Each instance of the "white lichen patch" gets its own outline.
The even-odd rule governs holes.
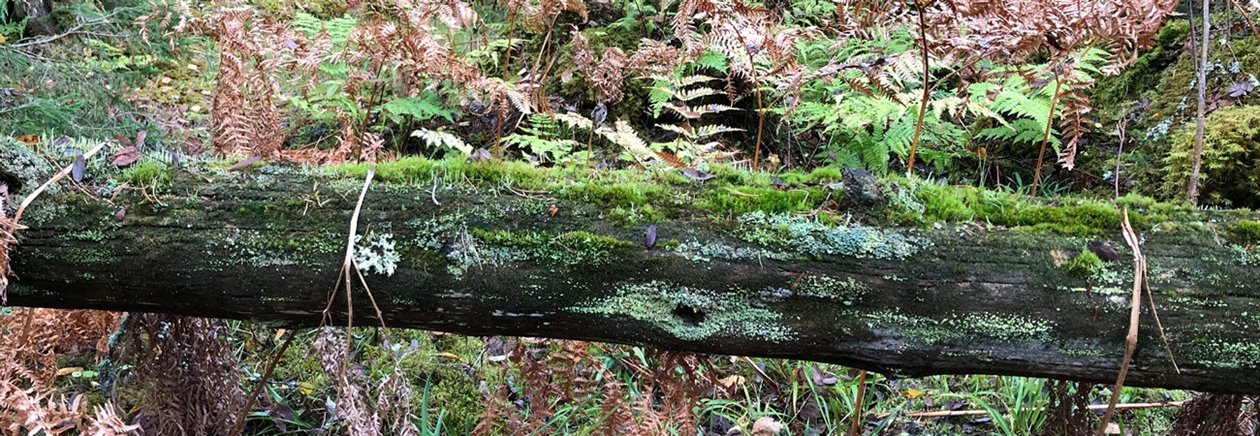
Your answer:
[[[370,233],[366,235],[356,235],[356,239],[354,255],[354,262],[361,271],[387,275],[392,277],[401,259],[395,248],[395,244],[390,234],[374,234]]]

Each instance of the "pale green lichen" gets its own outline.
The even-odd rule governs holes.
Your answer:
[[[721,292],[676,285],[660,281],[652,281],[645,283],[629,283],[618,286],[614,295],[596,300],[568,309],[575,312],[629,317],[636,320],[650,323],[680,339],[691,341],[724,336],[748,337],[772,341],[785,341],[796,335],[791,329],[779,323],[781,314],[753,305],[751,293],[740,290]]]
[[[355,240],[354,260],[355,264],[361,271],[392,276],[396,269],[401,258],[396,249],[391,234],[385,233],[378,234],[370,233],[366,235],[356,235]]]
[[[1239,264],[1243,266],[1260,266],[1260,252],[1253,247],[1246,247],[1235,244],[1230,244],[1229,249],[1234,256],[1234,260]]]
[[[826,276],[808,276],[801,281],[796,293],[803,296],[828,299],[838,301],[846,305],[851,305],[860,300],[869,289],[866,285],[850,277],[841,278]]]
[[[904,314],[894,310],[884,310],[863,315],[867,320],[867,326],[873,330],[891,330],[893,335],[919,341],[925,344],[931,345],[960,340],[982,338],[1010,343],[1049,340],[1053,325],[1050,321],[1034,319],[1014,314],[993,314],[989,313],[967,314],[951,314],[942,319],[937,319],[921,316]]]
[[[1255,368],[1260,366],[1260,343],[1254,342],[1239,342],[1217,339],[1200,339],[1191,342],[1190,354],[1194,363],[1208,367],[1221,368]]]
[[[833,255],[880,259],[905,259],[931,243],[927,240],[894,232],[865,226],[831,226],[818,221],[794,215],[754,212],[740,216],[736,235],[746,241],[770,247],[784,247],[810,256]]]
[[[760,248],[738,247],[719,242],[704,243],[693,240],[688,242],[678,244],[674,249],[676,253],[693,262],[709,262],[714,259],[727,260],[758,260],[763,259],[786,260],[792,258],[789,254]]]

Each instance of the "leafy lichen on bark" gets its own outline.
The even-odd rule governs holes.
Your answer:
[[[574,312],[627,317],[648,323],[682,340],[693,341],[716,337],[734,337],[753,338],[769,341],[784,341],[795,337],[794,331],[780,323],[781,315],[761,306],[754,293],[740,289],[717,291],[678,285],[663,281],[651,281],[643,283],[623,283],[616,286],[614,295],[579,304],[569,309]]]

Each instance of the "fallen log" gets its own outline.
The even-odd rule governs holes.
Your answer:
[[[1035,201],[1013,195],[904,179],[874,182],[860,174],[827,170],[771,177],[727,169],[685,175],[670,169],[601,172],[532,168],[525,164],[406,159],[380,165],[360,215],[357,261],[385,318],[377,320],[363,289],[355,288],[354,324],[430,329],[474,335],[534,336],[614,342],[709,353],[805,359],[837,363],[902,377],[958,373],[1021,375],[1113,383],[1124,349],[1132,275],[1131,257],[1119,236],[1119,207],[1128,207],[1142,235],[1155,301],[1181,372],[1175,372],[1148,312],[1144,313],[1142,332],[1126,385],[1260,394],[1260,253],[1251,248],[1260,227],[1250,212],[1205,211],[1128,196],[1116,204],[1084,200]],[[150,159],[122,170],[110,168],[103,157],[91,160],[81,183],[63,182],[33,203],[10,254],[15,275],[8,289],[9,305],[166,313],[247,320],[297,327],[345,323],[344,293],[325,311],[338,280],[348,224],[367,166],[306,167],[261,163],[235,168],[224,162],[183,162],[179,168]],[[0,169],[18,201],[52,172],[54,164],[16,143],[0,145]]]

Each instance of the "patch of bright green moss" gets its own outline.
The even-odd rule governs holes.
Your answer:
[[[1087,250],[1081,250],[1083,251],[1063,266],[1067,271],[1086,276],[1090,275],[1096,270],[1102,267],[1102,261],[1094,252]]]
[[[154,160],[147,159],[124,169],[117,179],[133,186],[161,191],[164,187],[168,186],[171,178],[170,169],[164,164]]]
[[[1241,244],[1248,245],[1254,245],[1260,242],[1260,221],[1250,220],[1238,220],[1227,225],[1226,229],[1233,240]]]
[[[622,316],[649,323],[680,339],[691,341],[703,340],[713,337],[746,337],[772,341],[785,341],[796,335],[787,327],[779,323],[781,314],[752,305],[750,293],[738,291],[720,292],[675,285],[660,281],[619,285],[614,296],[599,299],[568,309],[574,312],[600,314],[610,316]]]

